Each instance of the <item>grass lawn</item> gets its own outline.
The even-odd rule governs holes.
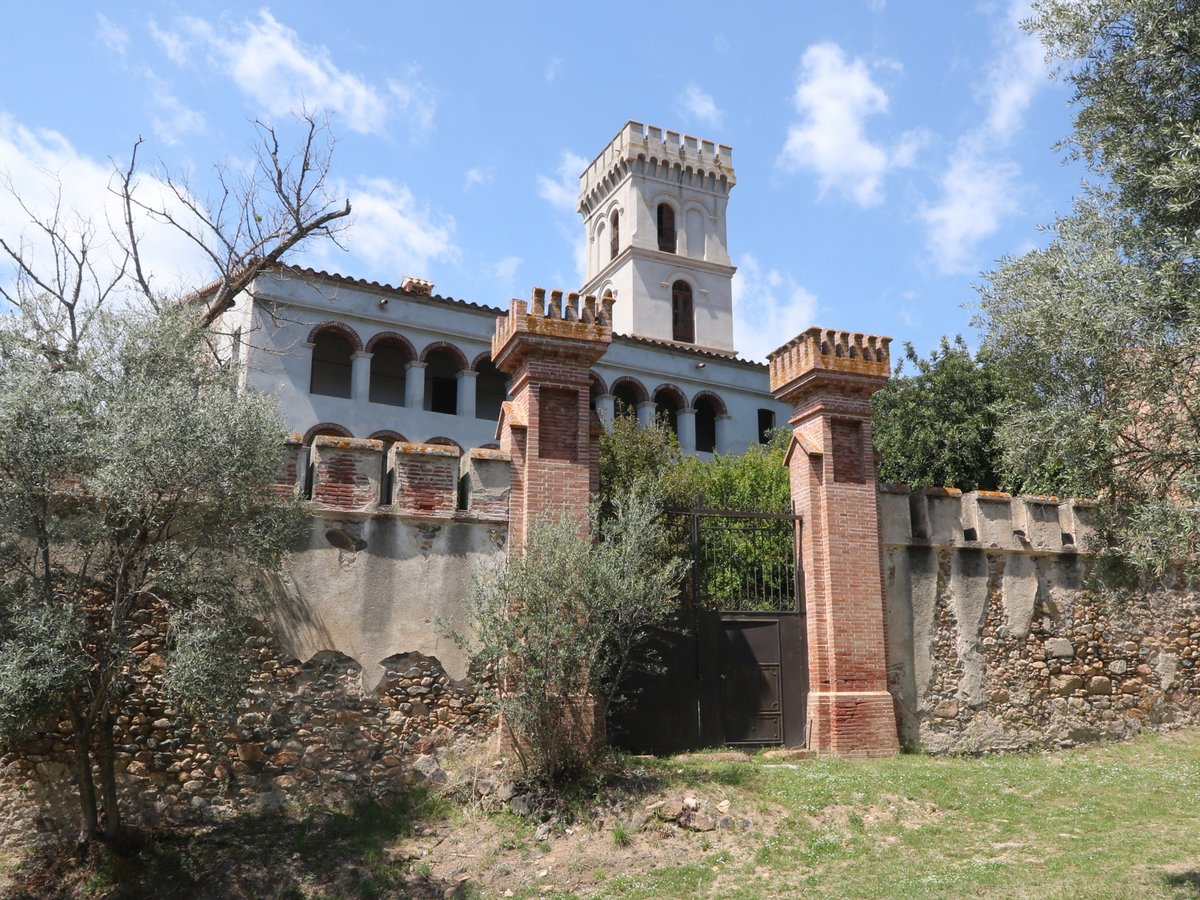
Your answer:
[[[747,763],[708,759],[624,760],[637,777],[609,795],[594,788],[574,801],[578,816],[538,835],[536,821],[430,797],[414,797],[401,808],[290,814],[269,822],[232,822],[188,835],[158,837],[135,861],[74,867],[52,859],[29,860],[8,873],[8,896],[43,896],[31,888],[53,886],[56,896],[433,897],[458,884],[458,896],[662,898],[667,897],[1002,897],[1107,898],[1200,896],[1200,729],[1071,752],[982,758],[905,756],[864,762],[778,760],[755,756]],[[654,815],[653,809],[679,809],[684,796],[695,797],[702,809],[731,815],[732,828],[690,831]]]

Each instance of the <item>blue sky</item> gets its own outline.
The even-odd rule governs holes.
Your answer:
[[[840,3],[739,4],[321,3],[293,1],[285,5],[171,4],[22,4],[8,11],[9,41],[0,63],[0,167],[32,208],[46,209],[48,172],[61,181],[64,206],[87,212],[104,208],[110,160],[125,161],[136,136],[145,137],[144,155],[190,172],[200,192],[215,160],[247,160],[256,117],[282,123],[298,105],[333,111],[335,189],[351,198],[357,212],[345,248],[316,247],[297,262],[397,285],[405,274],[429,278],[443,294],[499,306],[537,286],[578,287],[582,224],[574,209],[578,173],[629,118],[730,144],[738,180],[729,206],[729,248],[735,264],[736,343],[745,356],[759,357],[810,324],[887,334],[927,352],[943,333],[970,332],[972,285],[1003,254],[1020,253],[1041,241],[1037,227],[1067,209],[1083,173],[1051,148],[1070,128],[1069,91],[1050,79],[1039,47],[1016,27],[1028,3],[901,3],[897,0],[846,0]],[[209,275],[178,239],[151,238],[157,266],[184,282]],[[25,221],[10,197],[0,197],[0,236],[20,237]]]

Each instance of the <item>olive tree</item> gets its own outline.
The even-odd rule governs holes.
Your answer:
[[[594,542],[580,532],[579,522],[570,516],[545,516],[531,524],[526,543],[497,567],[478,573],[466,604],[472,625],[470,637],[462,637],[477,672],[490,672],[493,698],[515,749],[530,773],[554,784],[585,768],[600,746],[598,736],[607,708],[620,701],[622,685],[634,667],[650,663],[645,654],[655,629],[663,625],[675,610],[683,566],[669,556],[657,496],[644,484],[613,496],[606,515],[591,514]]]
[[[200,191],[187,176],[158,165],[143,169],[138,140],[127,164],[114,166],[110,188],[119,212],[68,210],[59,202],[46,214],[26,197],[32,186],[4,182],[29,218],[18,236],[0,227],[0,741],[17,741],[50,715],[72,723],[82,845],[97,836],[102,811],[105,835],[116,836],[122,829],[114,766],[113,730],[138,632],[150,611],[169,616],[168,665],[155,682],[197,715],[227,707],[243,684],[240,652],[251,607],[261,595],[263,573],[276,571],[295,533],[296,509],[270,489],[285,437],[279,415],[269,399],[239,390],[237,372],[222,366],[212,328],[227,304],[259,274],[311,240],[336,240],[351,207],[327,192],[331,145],[322,120],[302,114],[294,152],[273,126],[259,122],[252,165],[216,165],[211,190]],[[183,237],[206,263],[207,285],[184,296],[166,292],[151,249],[159,232]]]
[[[276,571],[297,533],[297,506],[272,490],[284,438],[280,418],[270,399],[238,389],[236,372],[216,364],[204,351],[205,330],[192,316],[176,311],[98,317],[67,363],[52,362],[12,318],[0,325],[0,654],[0,738],[13,742],[36,728],[46,716],[70,720],[80,804],[80,842],[85,844],[97,834],[99,809],[103,811],[105,834],[114,837],[122,828],[114,763],[114,730],[148,612],[170,617],[165,666],[159,686],[196,714],[219,712],[238,696],[247,674],[241,651],[249,618],[265,589],[264,573]]]

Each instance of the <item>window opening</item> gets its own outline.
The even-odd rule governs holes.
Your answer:
[[[616,259],[619,249],[619,232],[618,211],[615,209],[611,215],[610,222],[611,237],[610,238],[610,259]]]
[[[406,376],[406,365],[409,361],[407,351],[396,343],[381,342],[373,347],[371,363],[369,393],[369,402],[398,406],[403,406],[405,402]]]
[[[676,281],[672,287],[672,317],[673,339],[680,342],[694,343],[695,339],[693,300],[691,287],[685,281]]]
[[[331,329],[319,333],[315,338],[312,353],[310,388],[310,393],[345,398],[351,397],[353,347],[346,338]]]
[[[716,423],[717,411],[715,405],[711,400],[702,397],[695,402],[695,424],[696,450],[702,452],[716,452]]]
[[[425,375],[425,391],[424,406],[427,411],[457,415],[457,395],[458,391],[457,376],[460,369],[459,364],[449,352],[442,350],[437,350],[428,354]]]
[[[758,442],[761,444],[767,444],[770,439],[770,433],[775,427],[775,411],[768,409],[758,409]]]
[[[658,249],[663,252],[676,253],[676,235],[674,210],[668,203],[660,203],[657,208],[657,223]]]

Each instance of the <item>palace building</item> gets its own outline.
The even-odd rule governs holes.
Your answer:
[[[606,356],[592,368],[591,405],[602,423],[623,411],[648,426],[659,415],[667,421],[687,453],[739,453],[777,424],[785,425],[789,408],[771,398],[766,364],[739,359],[733,341],[731,264],[726,233],[727,200],[736,181],[730,147],[630,120],[581,174],[578,207],[588,239],[587,279],[577,293],[611,304],[614,340]],[[260,277],[221,317],[249,386],[278,398],[290,428],[308,443],[318,435],[452,445],[464,450],[497,445],[497,422],[508,384],[489,358],[495,323],[508,307],[508,297],[475,302],[439,295],[429,281],[404,276],[398,286],[290,266],[278,266]],[[562,294],[551,290],[547,302],[563,304]]]

